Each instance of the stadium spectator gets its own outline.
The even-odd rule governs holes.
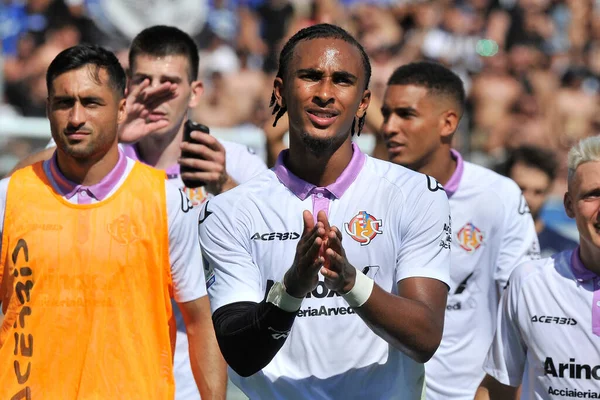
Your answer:
[[[523,193],[535,222],[535,226],[539,241],[541,254],[544,258],[566,250],[571,250],[577,247],[577,243],[548,226],[541,217],[541,212],[549,194],[556,175],[557,163],[555,155],[551,152],[538,147],[522,146],[510,152],[506,162],[501,168],[504,175],[514,180],[520,188]]]

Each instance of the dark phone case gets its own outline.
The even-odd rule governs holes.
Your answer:
[[[197,143],[191,136],[191,131],[200,131],[210,135],[210,131],[207,126],[193,121],[188,119],[186,122],[184,127],[183,140],[184,141],[192,143]],[[191,179],[184,179],[182,176],[182,180],[186,188],[196,188],[200,187],[205,186],[205,182],[199,180]],[[180,168],[180,173],[189,172],[195,172],[196,170],[192,168],[182,165]],[[182,158],[198,158],[198,156],[187,152],[182,152]]]

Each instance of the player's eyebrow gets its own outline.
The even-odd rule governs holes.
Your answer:
[[[382,106],[381,109],[382,114],[386,115],[387,114],[388,115],[393,112],[394,113],[398,115],[417,115],[417,110],[414,108],[410,106],[401,107],[397,107],[391,108],[386,106]]]
[[[170,81],[174,83],[179,83],[183,80],[178,76],[174,75],[162,74],[159,78],[160,81]],[[146,79],[152,80],[152,76],[149,75],[145,73],[138,72],[133,75],[134,80],[140,82]]]
[[[321,78],[324,74],[324,72],[318,69],[312,68],[303,68],[305,69],[300,69],[296,71],[296,76],[300,76],[304,75],[317,77]],[[358,80],[357,76],[347,71],[336,71],[331,75],[335,79],[344,79],[354,83]]]
[[[593,196],[596,197],[600,197],[600,187],[598,187],[584,191],[581,195],[582,198]]]

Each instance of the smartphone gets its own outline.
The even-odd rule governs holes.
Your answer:
[[[210,131],[207,126],[193,121],[188,119],[184,126],[183,141],[193,143],[197,143],[191,136],[191,131],[197,131],[205,133],[210,135]],[[194,188],[203,187],[205,184],[205,182],[199,180],[193,179],[188,179],[182,178],[184,185],[188,188]],[[195,172],[196,170],[192,168],[182,165],[180,168],[180,173],[187,172]],[[182,157],[187,158],[200,158],[196,155],[188,152],[182,151]]]

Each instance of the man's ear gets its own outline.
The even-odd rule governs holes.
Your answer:
[[[363,93],[358,109],[355,115],[356,115],[357,118],[362,118],[366,113],[370,103],[371,99],[371,91],[367,89],[366,88]]]
[[[440,135],[444,138],[451,138],[454,133],[456,132],[457,128],[460,118],[458,113],[455,109],[451,108],[442,113],[440,123],[441,124]]]
[[[200,96],[202,95],[204,90],[203,83],[201,80],[196,80],[191,83],[191,96],[188,105],[189,108],[194,108],[198,105]]]
[[[574,206],[573,202],[571,198],[571,194],[567,191],[564,196],[563,200],[564,208],[566,213],[569,218],[575,218],[574,207]]]
[[[283,94],[284,88],[283,80],[279,77],[274,78],[273,89],[273,93],[275,97],[276,103],[280,108],[282,108],[286,107]]]
[[[118,124],[120,124],[124,122],[126,118],[127,114],[126,109],[126,98],[122,98],[119,102],[118,107],[118,111],[117,120]]]

